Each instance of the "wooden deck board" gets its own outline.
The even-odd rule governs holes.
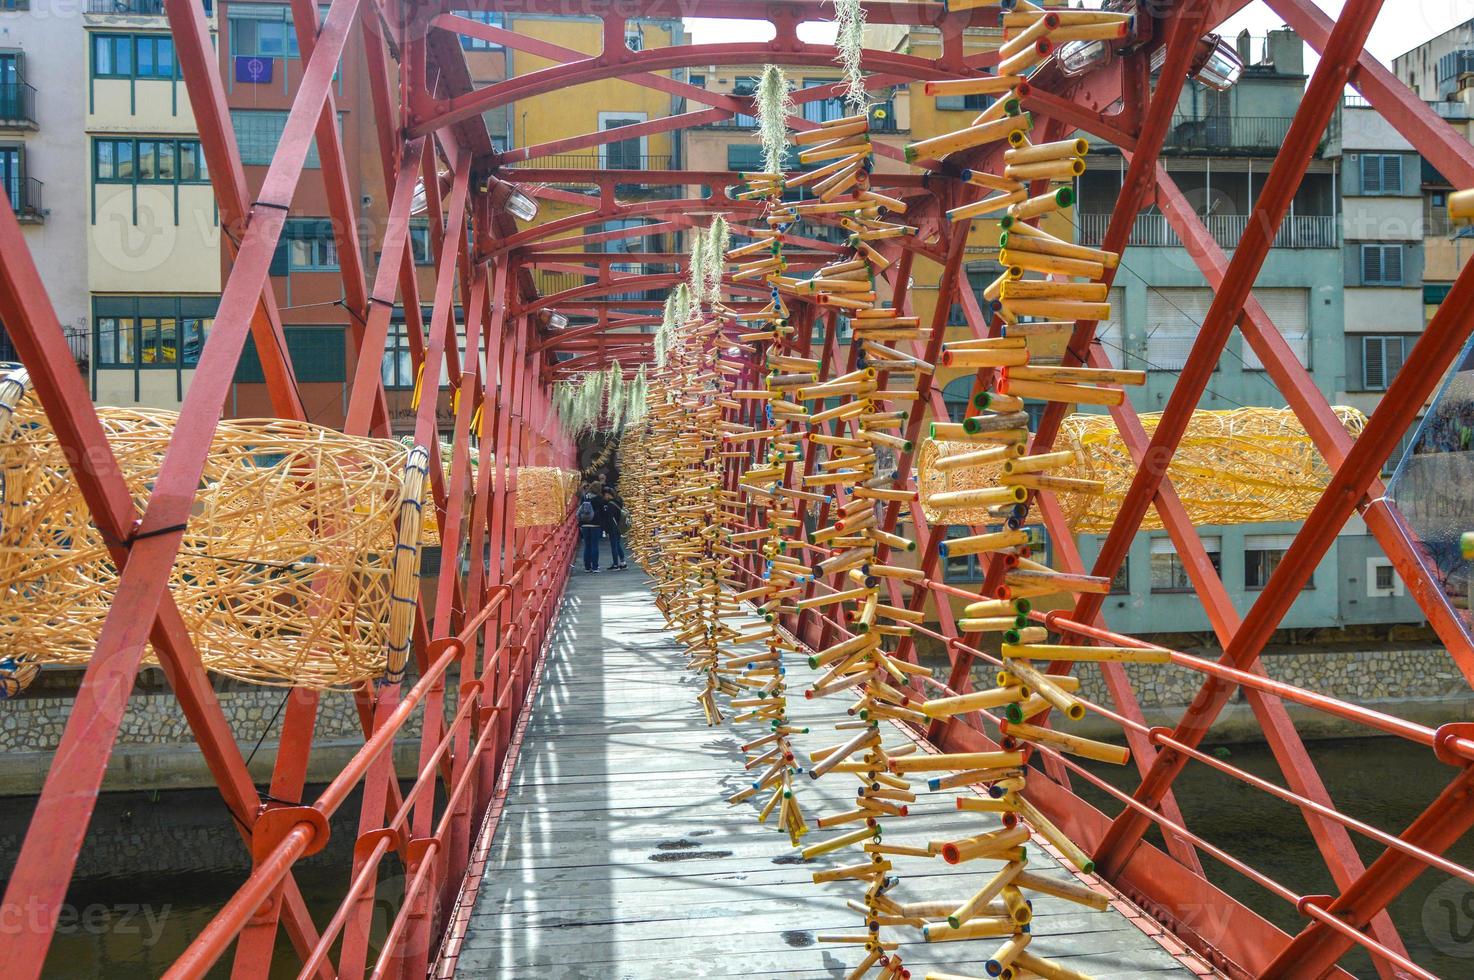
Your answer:
[[[694,699],[701,681],[683,670],[684,654],[666,632],[641,575],[575,576],[536,700],[458,964],[462,977],[578,978],[842,977],[859,961],[858,947],[815,942],[818,932],[855,933],[859,918],[843,904],[861,893],[853,882],[815,886],[810,877],[815,868],[854,861],[853,851],[803,864],[783,835],[757,824],[753,803],[730,807],[724,799],[751,781],[742,768],[741,739],[758,732],[706,727]],[[1033,950],[1101,979],[1192,977],[1133,920],[1115,911],[1094,913],[1062,900],[1036,895]],[[917,859],[900,859],[898,896],[903,899],[965,899],[999,864],[985,861],[956,867]],[[887,840],[909,844],[965,833],[951,794],[921,794],[911,816],[886,821]],[[905,943],[902,955],[916,978],[937,967],[979,975],[998,940],[943,944]],[[853,782],[835,775],[800,785],[800,798],[808,817],[851,808]],[[835,741],[829,727],[843,712],[839,700],[795,704],[793,717],[813,731],[798,744],[808,749]],[[1041,848],[1030,847],[1031,870],[1067,876]],[[789,666],[795,690],[810,673],[795,661]],[[977,830],[988,829],[991,817],[975,815]],[[813,830],[810,842],[836,832]]]

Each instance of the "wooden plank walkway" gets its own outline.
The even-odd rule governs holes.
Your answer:
[[[809,876],[818,867],[854,861],[849,849],[807,864],[796,857],[783,834],[757,824],[754,805],[729,806],[724,799],[745,785],[738,736],[730,727],[707,728],[694,698],[701,681],[683,669],[684,654],[665,629],[642,572],[574,574],[497,829],[457,963],[459,976],[572,980],[579,978],[842,977],[861,959],[858,948],[815,943],[816,933],[856,932],[860,917],[843,905],[862,891],[853,881],[816,885]],[[1157,978],[1194,976],[1145,932],[1155,924],[1112,911],[1095,913],[1061,900],[1036,895],[1032,950],[1099,978]],[[893,893],[906,901],[970,896],[999,864],[979,861],[958,867],[916,859],[897,859],[902,882]],[[887,841],[916,844],[934,836],[956,836],[964,824],[946,792],[885,823]],[[903,945],[903,959],[917,980],[931,967],[984,976],[983,962],[1000,941]],[[852,808],[852,784],[840,775],[801,784],[806,816]],[[796,704],[793,716],[814,730],[803,749],[831,742],[828,726],[843,706],[832,700]],[[1066,874],[1040,847],[1030,847],[1031,870]],[[790,666],[795,691],[810,672]],[[834,833],[814,830],[808,842]]]

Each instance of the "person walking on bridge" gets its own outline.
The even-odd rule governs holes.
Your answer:
[[[604,524],[604,502],[600,496],[591,490],[586,490],[578,508],[577,515],[582,535],[584,570],[588,572],[598,572],[600,538]]]
[[[605,509],[603,530],[608,535],[611,546],[611,570],[622,570],[627,568],[626,556],[622,541],[622,535],[628,528],[628,515],[620,495],[612,488],[606,488],[603,492],[603,501]]]

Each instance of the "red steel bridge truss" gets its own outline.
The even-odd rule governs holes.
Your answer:
[[[305,70],[276,154],[258,191],[247,187],[202,6],[195,0],[164,0],[233,259],[214,326],[144,513],[137,514],[11,210],[0,208],[0,311],[120,571],[116,601],[93,655],[3,900],[27,925],[8,939],[8,975],[39,976],[146,643],[151,643],[254,862],[248,878],[173,966],[170,976],[198,976],[226,956],[238,976],[266,976],[282,929],[306,976],[423,976],[462,926],[455,898],[520,737],[519,725],[566,578],[574,528],[514,529],[518,465],[576,465],[576,450],[550,417],[549,383],[574,372],[647,358],[653,316],[617,295],[672,286],[682,273],[628,276],[611,268],[632,258],[610,242],[702,226],[721,212],[739,233],[761,219],[760,204],[731,197],[735,174],[659,170],[578,174],[595,195],[556,190],[571,174],[537,167],[540,157],[752,114],[752,99],[709,92],[659,73],[698,65],[831,65],[834,48],[800,41],[798,25],[830,16],[820,0],[703,0],[701,17],[768,19],[777,31],[772,41],[628,49],[626,20],[697,13],[673,0],[517,0],[513,12],[594,15],[603,21],[604,50],[593,56],[421,5],[361,0],[291,0]],[[1202,675],[1201,690],[1175,726],[1149,727],[1120,665],[1104,665],[1113,703],[1092,708],[1124,726],[1142,780],[1130,795],[1056,759],[1038,781],[1036,805],[1094,856],[1098,871],[1219,970],[1238,977],[1348,976],[1337,963],[1353,945],[1367,951],[1381,976],[1432,976],[1412,962],[1385,909],[1418,875],[1431,872],[1474,883],[1474,872],[1441,856],[1474,822],[1474,726],[1425,727],[1266,677],[1258,654],[1347,520],[1358,513],[1394,564],[1464,678],[1474,685],[1474,641],[1438,587],[1409,524],[1383,494],[1378,471],[1474,328],[1474,275],[1467,266],[1354,443],[1250,290],[1345,86],[1353,86],[1456,187],[1474,187],[1474,150],[1362,48],[1382,0],[1349,0],[1334,22],[1309,0],[1266,0],[1321,56],[1237,250],[1224,254],[1158,159],[1196,42],[1247,0],[1161,0],[1140,5],[1152,40],[1093,74],[1034,87],[1025,104],[1052,140],[1079,128],[1117,145],[1130,163],[1102,248],[1122,252],[1141,208],[1158,205],[1216,294],[1158,426],[1149,437],[1129,402],[1111,410],[1139,469],[1091,573],[1112,576],[1149,507],[1155,507],[1188,571],[1224,652],[1217,662],[1179,654],[1175,662]],[[355,691],[366,744],[315,799],[302,801],[319,697],[293,691],[268,792],[255,787],[166,585],[245,338],[254,337],[275,413],[290,420],[305,416],[269,278],[270,262],[315,136],[328,192],[357,364],[345,427],[351,434],[390,434],[379,367],[396,301],[406,310],[413,357],[430,392],[446,380],[458,394],[447,476],[429,468],[444,546],[469,545],[469,571],[446,560],[414,631],[417,680]],[[1237,325],[1335,473],[1329,486],[1249,612],[1237,613],[1165,472],[1233,327]],[[1413,823],[1390,834],[1339,811],[1286,712],[1286,701],[1404,740],[1448,764],[1449,784]],[[1302,895],[1191,831],[1172,796],[1174,778],[1193,761],[1298,807],[1335,884],[1335,895]],[[908,308],[915,257],[940,267],[932,340],[916,352],[934,363],[953,298],[979,338],[997,331],[960,274],[969,224],[942,215],[980,192],[934,160],[933,173],[874,174],[874,186],[906,199],[920,235],[895,241],[890,283],[895,306]],[[497,153],[481,113],[514,101],[611,77],[650,87],[705,108],[646,123]],[[352,31],[362,34],[390,211],[380,242],[362,251],[331,81]],[[869,22],[938,27],[939,58],[866,49],[871,86],[974,76],[996,64],[996,55],[964,52],[963,28],[997,25],[996,5],[949,13],[940,2],[867,2]],[[294,881],[294,864],[325,846],[332,814],[360,789],[357,843],[335,916],[315,924]],[[963,691],[980,649],[952,623],[948,595],[976,597],[935,578],[941,533],[912,511],[925,580],[907,596],[892,578],[891,603],[919,608],[935,595],[941,640],[953,661],[947,688]],[[1280,767],[1284,786],[1251,775],[1198,747],[1233,692],[1242,691]],[[461,34],[549,60],[548,68],[474,89],[461,51]],[[1303,925],[1288,934],[1208,882],[1203,861],[1222,864],[1298,910]],[[425,187],[437,273],[430,319],[424,324],[408,235],[415,184]],[[1066,637],[1132,644],[1105,628],[1100,596],[1084,594],[1073,611],[1040,617]],[[402,864],[407,892],[387,935],[369,940],[376,881],[385,861]],[[515,188],[586,209],[571,217],[521,229],[504,207]],[[822,322],[824,372],[856,353],[838,340],[833,310],[798,306],[800,335]],[[991,748],[990,734],[956,718],[925,733],[943,749]],[[1049,496],[1036,500],[1065,568],[1085,569]],[[1064,363],[1109,365],[1090,322],[1077,323]],[[534,291],[533,269],[572,272],[596,281],[548,296]],[[927,409],[945,418],[940,390],[921,374],[909,437],[917,437]],[[418,778],[407,791],[392,777],[393,747],[417,746]],[[809,237],[788,250],[796,268],[821,264],[837,247]],[[419,405],[414,439],[437,453],[435,398]],[[819,648],[836,625],[811,609],[793,629]],[[1119,803],[1105,813],[1072,793],[1072,779],[1092,783]],[[1050,403],[1032,449],[1045,452],[1057,433],[1064,406]],[[630,202],[617,193],[627,185],[680,187],[676,197]],[[732,308],[759,303],[753,285],[728,282]],[[556,330],[550,311],[589,316],[594,323]],[[637,229],[590,231],[624,217],[651,219]],[[1148,58],[1161,45],[1166,59],[1153,91]],[[798,102],[833,96],[835,85],[798,91]],[[447,676],[459,678],[459,705],[445,708]],[[997,587],[1002,566],[990,568],[981,591]],[[679,255],[640,256],[680,268]],[[486,437],[471,446],[477,411]],[[1144,839],[1156,825],[1163,848]]]

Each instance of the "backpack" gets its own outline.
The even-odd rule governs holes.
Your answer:
[[[593,522],[595,517],[595,512],[591,499],[585,499],[580,505],[577,512],[577,519],[583,524],[589,524]]]
[[[620,507],[618,514],[618,527],[621,532],[627,532],[630,528],[632,522],[629,511],[625,507]]]

